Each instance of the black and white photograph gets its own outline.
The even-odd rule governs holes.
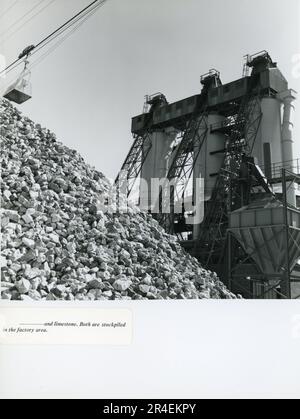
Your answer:
[[[196,51],[181,57],[177,80],[171,88],[170,78],[174,78],[174,67],[163,68],[159,58],[165,55],[164,47],[156,43],[150,55],[149,44],[156,41],[155,33],[146,43],[128,44],[133,60],[117,66],[116,61],[121,58],[121,31],[104,26],[93,33],[99,21],[112,19],[116,12],[116,27],[126,8],[135,3],[97,1],[61,27],[38,42],[20,49],[17,60],[2,70],[1,127],[1,299],[26,300],[194,299],[213,298],[281,299],[300,297],[300,219],[299,204],[300,162],[294,142],[295,82],[289,71],[283,72],[286,51],[263,51],[245,56],[227,51],[233,74],[225,79],[220,71],[205,66],[222,65],[221,57],[210,59],[204,52],[216,46],[209,39]],[[10,58],[15,51],[14,45],[24,43],[24,35],[34,33],[34,14],[39,14],[38,22],[55,20],[55,4],[44,2],[26,1],[27,16],[14,23],[10,9],[2,20],[11,24],[4,32],[2,41]],[[163,72],[157,86],[163,90],[165,77],[170,99],[163,93],[146,94],[143,112],[136,116],[142,105],[143,96],[133,105],[138,88],[148,91]],[[184,87],[191,65],[201,72]],[[182,6],[177,1],[172,13],[176,16]],[[68,0],[56,4],[67,12]],[[103,168],[117,179],[113,182],[108,180]],[[150,68],[144,64],[146,56],[152,60]],[[134,27],[125,37],[134,38]],[[23,20],[30,17],[29,31]],[[153,72],[153,78],[138,79]],[[141,16],[149,6],[139,8]],[[127,134],[131,122],[132,140]],[[154,14],[158,11],[152,5],[149,10]],[[127,100],[133,113],[128,113]],[[141,22],[130,16],[134,24]],[[38,120],[51,125],[46,128]]]
[[[189,307],[201,311],[210,300],[217,309],[223,299],[240,314],[239,307],[259,301],[261,310],[270,303],[277,313],[300,300],[300,110],[297,93],[300,89],[300,6],[297,0],[67,0],[0,0],[0,47],[1,233],[0,326],[16,340],[37,333],[43,345],[46,334],[58,333],[55,339],[81,339],[68,332],[63,338],[61,329],[102,327],[100,339],[125,344],[142,328],[143,318],[137,310],[154,310],[158,316],[172,319],[172,303],[187,320]],[[100,310],[130,309],[134,319],[125,313],[113,314],[102,323],[83,316],[81,321],[61,314],[60,309],[72,310],[77,304]],[[53,318],[36,314],[36,318],[20,314],[16,329],[6,319],[5,311],[15,307],[21,313],[29,307],[38,310],[59,309]],[[299,306],[293,305],[293,336],[298,335]]]

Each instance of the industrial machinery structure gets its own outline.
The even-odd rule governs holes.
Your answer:
[[[3,97],[10,101],[20,105],[26,102],[32,98],[31,69],[43,60],[75,32],[92,16],[108,1],[106,0],[93,0],[92,2],[77,13],[35,45],[31,45],[27,47],[19,54],[18,58],[4,69],[0,71],[0,76],[6,76],[24,62],[24,69],[18,77],[5,91]],[[52,47],[42,56],[33,63],[31,65],[28,59],[49,45]],[[50,1],[38,14],[52,3]],[[20,19],[21,20],[31,12],[31,10]],[[56,44],[52,45],[55,40]]]
[[[144,113],[131,119],[134,143],[122,167],[126,174],[129,195],[137,178],[141,177],[140,194],[140,206],[153,214],[170,234],[177,234],[186,250],[198,259],[205,267],[217,272],[222,280],[233,292],[242,294],[246,298],[296,298],[300,297],[300,223],[300,212],[297,206],[297,192],[300,181],[300,170],[293,157],[292,119],[293,105],[296,95],[268,53],[264,51],[252,56],[247,56],[242,79],[223,85],[218,70],[213,70],[201,77],[202,90],[200,94],[170,104],[162,93],[147,97]],[[153,200],[152,181],[156,178],[161,180],[157,198]],[[194,217],[200,204],[203,208],[203,218]],[[201,203],[197,199],[200,186],[203,193]],[[188,187],[191,183],[193,192],[188,194]],[[170,211],[165,211],[169,204]]]
[[[10,86],[8,88],[4,96],[7,99],[18,104],[22,104],[26,102],[31,99],[32,95],[32,88],[30,80],[31,76],[31,72],[28,69],[30,53],[35,49],[35,45],[31,45],[23,50],[23,52],[19,55],[18,60],[24,60],[24,68],[17,80]]]

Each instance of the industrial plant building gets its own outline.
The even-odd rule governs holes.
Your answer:
[[[126,173],[129,197],[137,179],[140,178],[139,198],[141,207],[151,213],[170,234],[176,234],[186,250],[198,259],[205,268],[217,272],[223,282],[235,293],[247,298],[277,299],[286,298],[298,298],[300,294],[300,217],[298,191],[300,180],[299,162],[293,152],[292,119],[296,94],[289,86],[288,82],[268,53],[265,51],[245,58],[242,78],[226,84],[222,84],[221,75],[217,70],[211,70],[201,77],[202,92],[171,104],[162,93],[147,97],[143,114],[132,118],[133,145],[122,167],[122,173]],[[199,184],[196,179],[203,179],[203,218],[200,223],[190,222],[196,213],[189,210],[188,201],[195,207]],[[149,186],[155,178],[162,180],[157,202],[153,202],[153,194]],[[170,213],[164,213],[166,200],[170,201]]]

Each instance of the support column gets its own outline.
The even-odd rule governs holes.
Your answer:
[[[161,180],[165,179],[167,175],[167,168],[171,163],[169,154],[171,145],[176,138],[177,132],[174,128],[168,128],[155,131],[150,134],[152,146],[150,151],[143,165],[141,172],[140,195],[140,208],[144,211],[148,211],[155,208],[159,195],[159,191],[152,190],[152,180],[156,179]]]
[[[283,276],[283,280],[281,284],[281,290],[282,294],[286,296],[287,299],[291,299],[291,283],[290,279],[291,274],[290,253],[290,240],[289,235],[290,235],[288,215],[288,194],[286,186],[287,185],[286,178],[286,173],[284,168],[282,171],[282,178],[283,200],[284,208],[285,230],[285,247],[286,245],[285,254],[285,270]]]
[[[294,144],[292,131],[294,126],[293,123],[293,114],[295,110],[293,103],[296,98],[296,92],[291,89],[282,93],[278,96],[282,99],[284,107],[283,113],[282,132],[282,157],[283,164],[285,169],[294,172],[295,170],[294,165],[293,142]],[[287,203],[296,206],[296,187],[293,183],[289,188],[287,192]]]

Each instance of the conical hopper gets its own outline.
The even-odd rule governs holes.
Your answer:
[[[280,204],[276,203],[266,207],[248,207],[231,213],[230,218],[230,228],[229,230],[238,241],[246,252],[254,261],[260,269],[263,274],[274,275],[282,274],[287,265],[287,251],[288,251],[290,267],[292,271],[300,257],[300,212],[294,209],[288,208],[288,231],[289,235],[287,248],[287,227],[285,223],[285,208]]]

